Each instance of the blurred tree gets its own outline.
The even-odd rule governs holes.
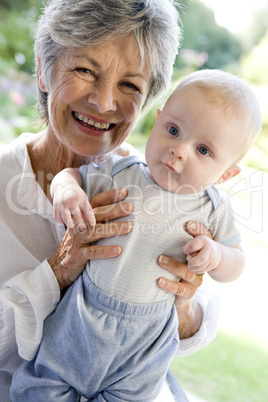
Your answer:
[[[267,33],[262,38],[258,45],[252,49],[249,53],[242,58],[241,63],[241,68],[243,76],[247,78],[251,82],[258,85],[264,85],[264,84],[268,85],[268,73],[267,75],[268,69],[268,28]]]
[[[33,69],[33,51],[34,33],[36,29],[37,9],[32,7],[26,11],[22,11],[2,9],[0,17],[0,24],[1,28],[0,33],[0,52],[2,60],[7,60],[13,64],[13,68],[31,73]]]
[[[5,68],[6,62],[12,68],[25,71],[31,74],[33,70],[33,52],[34,34],[36,30],[37,19],[43,2],[42,0],[27,0],[22,2],[21,0],[0,0],[0,7],[1,11],[0,16],[0,71],[2,70],[1,65]]]
[[[43,4],[43,0],[23,0],[25,1],[17,0],[0,0],[0,8],[3,8],[9,10],[18,10],[16,11],[26,10],[32,7],[39,9],[41,8]]]
[[[253,14],[253,20],[250,27],[242,33],[240,40],[243,45],[244,51],[249,51],[255,46],[259,44],[260,40],[267,34],[268,30],[268,2],[265,2],[262,7],[258,7]]]
[[[198,0],[180,0],[180,4],[182,9],[181,14],[181,18],[183,26],[184,36],[182,47],[176,65],[179,68],[189,65],[195,68],[205,67],[206,68],[222,68],[229,64],[238,62],[242,52],[241,44],[237,38],[225,28],[218,25],[215,19],[214,12]]]

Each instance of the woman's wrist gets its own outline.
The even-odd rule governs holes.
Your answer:
[[[180,339],[187,339],[191,337],[197,333],[201,326],[203,317],[203,313],[201,307],[195,298],[193,298],[181,305],[176,305],[179,321],[179,325],[178,330]]]
[[[74,238],[74,235],[70,229],[67,229],[63,238],[57,249],[53,255],[47,260],[57,280],[61,292],[62,291],[69,286],[74,282],[84,269],[87,259],[83,255],[82,251],[82,261],[80,255],[74,246],[76,242]],[[82,250],[79,246],[78,251]],[[70,251],[74,248],[73,252]]]
[[[66,282],[65,284],[62,275],[62,267],[61,263],[58,258],[54,254],[48,261],[49,264],[55,276],[59,286],[60,291],[62,292],[66,286],[68,286]]]

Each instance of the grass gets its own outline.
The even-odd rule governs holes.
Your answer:
[[[268,374],[268,350],[264,349],[263,345],[259,345],[251,338],[244,336],[234,336],[220,330],[215,340],[207,347],[191,356],[174,358],[171,367],[172,371],[183,388],[209,401],[225,402],[264,402],[268,401],[268,388],[267,384]]]

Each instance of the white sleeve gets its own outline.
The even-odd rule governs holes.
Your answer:
[[[60,292],[58,284],[51,268],[46,260],[33,270],[25,271],[17,275],[6,282],[0,291],[0,362],[4,362],[12,352],[16,350],[16,343],[18,347],[18,353],[23,359],[30,360],[34,357],[41,340],[43,329],[43,323],[46,317],[55,309],[60,298]]]
[[[217,331],[220,303],[220,298],[218,294],[210,289],[206,284],[203,284],[201,288],[199,288],[196,297],[198,302],[201,307],[203,314],[203,319],[199,331],[193,336],[191,338],[180,340],[180,345],[177,351],[176,356],[184,356],[192,354],[205,347],[215,338]]]

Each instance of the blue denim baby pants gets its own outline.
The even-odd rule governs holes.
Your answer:
[[[36,357],[30,362],[24,362],[14,375],[11,391],[12,400],[16,402],[24,401],[29,402],[49,401],[54,402],[77,401],[80,394],[90,401],[154,401],[162,386],[170,363],[178,347],[178,327],[177,314],[172,300],[156,303],[146,304],[139,304],[127,303],[112,297],[103,292],[92,283],[86,271],[85,271],[68,290],[54,313],[49,316],[45,322],[42,342]]]

